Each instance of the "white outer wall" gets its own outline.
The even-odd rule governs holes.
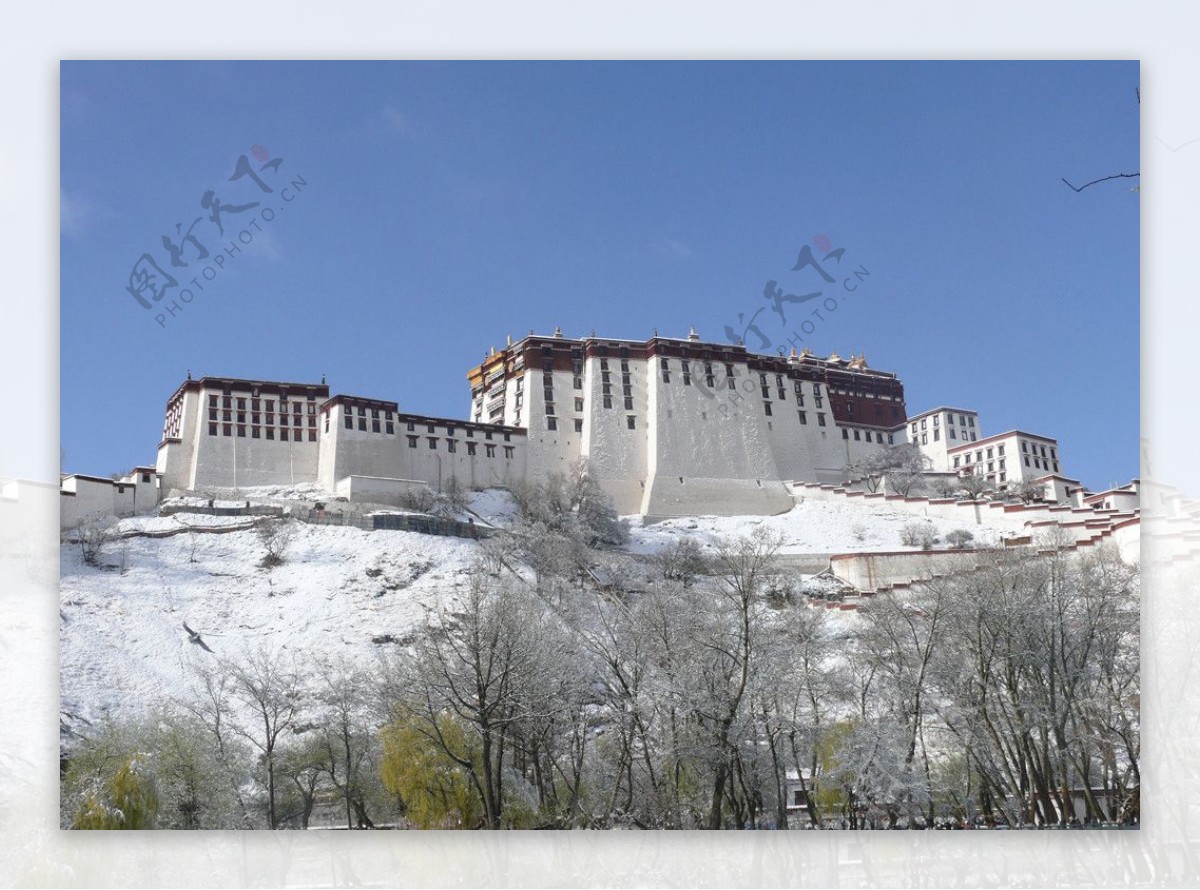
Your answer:
[[[935,471],[952,470],[952,460],[948,454],[948,450],[967,444],[963,437],[974,436],[976,440],[984,438],[977,412],[940,408],[925,414],[909,418],[903,428],[904,435],[911,444],[915,444],[928,462],[928,468]],[[955,437],[950,439],[949,429],[954,429]],[[938,440],[933,439],[936,431]],[[922,434],[926,440],[922,444]],[[913,430],[914,423],[918,429]]]
[[[69,476],[61,481],[59,499],[61,528],[70,528],[89,517],[124,517],[151,510],[157,505],[157,489],[153,475],[148,483],[128,481],[112,482]]]
[[[574,411],[574,398],[584,397],[586,407],[587,380],[584,376],[584,390],[575,390],[573,384],[574,375],[569,371],[550,371],[556,430],[549,430],[545,396],[544,373],[541,368],[527,367],[523,377],[523,405],[520,413],[526,425],[528,450],[527,469],[530,479],[543,479],[552,473],[566,473],[583,452],[586,435],[586,420],[584,432],[576,433],[574,427],[574,419],[585,419],[586,413]],[[514,381],[509,403],[515,403],[516,386]]]
[[[746,366],[734,364],[736,390],[728,390],[722,363],[714,368],[717,386],[707,389],[702,362],[690,361],[690,385],[685,384],[680,358],[668,358],[669,383],[662,380],[662,357],[655,357],[647,368],[646,388],[651,422],[647,431],[646,488],[638,511],[653,517],[710,513],[733,515],[753,513],[770,514],[783,512],[791,508],[791,499],[782,483],[769,436],[768,423],[760,399],[746,398],[744,385],[748,380]]]
[[[588,460],[590,471],[611,498],[618,513],[627,514],[640,512],[647,472],[648,431],[648,397],[645,360],[629,359],[633,404],[633,410],[625,410],[622,379],[621,360],[618,356],[608,357],[612,397],[612,408],[603,408],[601,358],[594,355],[585,359],[584,375],[585,411],[582,451]],[[635,430],[628,429],[628,416],[635,416]],[[535,470],[531,464],[531,479]]]
[[[1031,438],[1015,431],[990,441],[974,443],[972,447],[950,456],[952,470],[968,469],[975,473],[985,475],[994,474],[997,485],[1009,485],[1017,482],[1041,479],[1049,474],[1063,474],[1061,455],[1056,441]],[[972,463],[966,464],[963,460],[969,451]],[[959,467],[954,467],[953,462],[956,457],[960,459]],[[999,472],[1006,473],[1006,479],[1001,482]],[[995,465],[991,469],[986,468],[989,460]],[[1005,449],[1002,457],[999,452],[1002,445]],[[1045,459],[1040,455],[1043,448],[1046,453]],[[1003,469],[999,466],[1002,459],[1005,463]],[[989,448],[993,456],[988,457]],[[982,464],[978,458],[982,454]]]
[[[319,441],[308,441],[309,404],[320,404],[294,395],[290,401],[302,403],[301,442],[291,440],[297,428],[289,424],[289,441],[252,437],[252,423],[245,423],[245,436],[237,436],[236,409],[233,410],[232,435],[225,437],[221,389],[205,387],[184,392],[179,444],[166,443],[160,447],[157,468],[162,475],[162,490],[234,489],[249,486],[316,482],[318,474]],[[218,397],[217,435],[209,435],[209,395]],[[250,392],[234,389],[231,398],[252,398]],[[247,411],[247,422],[253,412]]]
[[[407,421],[397,420],[392,434],[363,431],[345,428],[342,403],[330,407],[329,431],[325,431],[322,418],[319,439],[321,455],[319,482],[326,490],[335,491],[337,483],[346,477],[357,476],[422,481],[439,492],[452,476],[464,487],[476,489],[510,485],[525,477],[526,457],[525,437],[513,432],[505,442],[505,432],[499,429],[489,433],[475,429],[471,437],[462,423],[433,422],[434,432],[430,433],[426,424],[415,422],[412,433],[407,430]],[[469,455],[468,442],[476,445],[476,456]],[[505,447],[513,448],[513,458],[505,457]],[[449,441],[453,437],[456,452],[449,453]],[[409,436],[416,436],[416,448],[410,447]],[[487,457],[488,445],[493,446],[494,457]],[[436,448],[429,448],[429,438],[435,438]]]

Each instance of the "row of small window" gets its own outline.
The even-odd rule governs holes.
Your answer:
[[[873,404],[873,413],[876,418],[885,417],[883,407],[880,403]],[[899,407],[895,405],[891,405],[887,416],[894,420],[899,418]],[[846,414],[853,415],[855,404],[851,400],[843,404],[845,405]],[[816,398],[817,407],[820,407],[821,399]],[[798,397],[798,401],[802,404],[802,397]]]
[[[958,414],[958,426],[963,427],[975,428],[975,416]],[[954,424],[955,414],[947,412],[946,417],[946,426],[950,427]],[[932,427],[939,427],[941,415],[937,414],[932,416]],[[924,431],[930,418],[922,418],[919,423],[920,429]],[[914,421],[911,425],[911,433],[915,436],[918,430],[918,423]],[[953,434],[949,438],[956,438]]]
[[[209,408],[208,419],[210,423],[219,422],[244,424],[248,422],[255,425],[262,425],[265,417],[265,426],[272,427],[276,422],[276,414],[270,413],[250,412],[250,420],[247,422],[247,412],[243,411],[222,410],[218,418],[218,409]],[[301,422],[304,416],[299,414],[289,415],[281,412],[278,416],[278,425],[282,427],[294,426],[299,427],[305,425]],[[307,426],[316,427],[316,415],[309,415]]]
[[[1056,460],[1044,460],[1035,456],[1032,460],[1035,469],[1050,470],[1055,473],[1060,472],[1059,467],[1059,462]],[[1027,454],[1023,456],[1024,460],[1024,466],[1031,466],[1031,457]]]
[[[991,461],[995,455],[1002,458],[1005,456],[1005,444],[999,444],[999,445],[978,450],[974,454],[975,463],[980,463],[984,461],[986,453],[986,460]],[[970,465],[972,462],[972,454],[968,452],[963,455],[955,457],[953,465],[956,468],[960,466],[960,456],[962,461],[962,465]],[[1003,460],[1001,464],[1003,468]]]
[[[477,456],[477,442],[466,442],[467,456]],[[418,449],[419,436],[413,435],[407,435],[409,449]],[[457,439],[447,439],[447,452],[452,454],[457,453]],[[485,444],[485,455],[490,458],[495,456],[496,444]],[[503,445],[505,458],[512,458],[515,453],[515,446]],[[429,450],[437,450],[438,437],[427,437]]]
[[[584,411],[584,400],[581,396],[574,399],[574,408],[575,412],[580,413]],[[547,416],[552,416],[556,413],[554,404],[551,400],[545,403],[545,412]],[[515,407],[519,413],[521,406],[520,400]]]
[[[236,410],[244,411],[247,407],[247,401],[250,401],[250,410],[259,411],[264,401],[266,412],[274,412],[275,400],[254,398],[236,397]],[[218,396],[210,393],[208,403],[210,410],[219,407],[232,410],[235,399],[228,395],[221,397],[221,402],[218,407]],[[288,412],[290,404],[293,413],[302,413],[302,403],[298,401],[289,402],[284,398],[280,403],[280,412]],[[307,413],[316,415],[316,407],[315,396],[310,395],[307,399],[308,408]]]
[[[384,431],[388,434],[394,434],[394,425],[391,419],[391,411],[386,412],[386,418],[382,423],[383,427],[381,431],[381,422],[378,416],[378,411],[372,411],[376,415],[370,419],[371,431],[376,433]],[[354,429],[355,417],[348,413],[344,417],[344,424],[346,429]],[[367,431],[367,418],[363,416],[357,416],[357,428],[361,431]],[[450,425],[446,425],[445,430],[447,437],[456,435],[457,427]],[[417,425],[415,421],[406,421],[406,430],[410,433],[415,431]],[[475,428],[467,427],[465,431],[466,438],[474,438],[476,433]],[[436,432],[436,423],[425,423],[426,431],[432,433]],[[484,439],[491,441],[494,433],[490,430],[484,430]],[[503,436],[505,442],[511,441],[511,433],[504,431]],[[328,431],[328,416],[326,416],[326,431]]]
[[[630,371],[630,366],[628,358],[628,350],[622,346],[622,359],[620,363],[621,371],[627,375]],[[601,358],[600,363],[600,367],[603,372],[609,370],[609,362],[607,358]]]
[[[553,417],[548,417],[546,421],[548,431],[558,431],[557,418]],[[573,420],[575,433],[582,433],[584,421],[580,417]],[[627,423],[627,428],[631,430],[636,429],[636,415],[631,415],[626,417]],[[611,404],[605,406],[611,408]]]
[[[1002,472],[1006,470],[1006,459],[999,459],[998,461],[988,460],[986,463],[986,472],[989,474],[993,473],[997,468]],[[980,472],[984,471],[982,467],[983,463],[981,460],[970,466],[974,472]],[[958,466],[957,461],[955,466]]]
[[[547,431],[558,431],[557,417],[551,416],[546,418]],[[577,433],[582,433],[584,420],[581,418],[575,418],[573,422],[574,424],[574,431]]]
[[[1047,458],[1047,447],[1044,445],[1033,444],[1023,440],[1021,442],[1022,452],[1036,455],[1040,453],[1041,458]],[[1049,449],[1049,458],[1057,460],[1056,449],[1052,445]]]
[[[850,440],[852,431],[853,435],[852,438],[856,441],[861,441],[872,442],[872,432],[864,430],[860,439],[860,429],[855,429],[851,430],[847,428],[842,428],[842,433],[843,439]],[[882,432],[875,431],[874,436],[874,441],[878,444],[883,444],[884,440]],[[888,444],[894,444],[894,435],[890,433],[887,436]]]
[[[287,441],[303,441],[305,430],[301,429],[290,430],[286,428],[275,429],[271,427],[250,426],[250,437],[256,439]],[[209,423],[208,432],[209,436],[217,436],[220,426],[220,434],[226,437],[233,436],[236,427],[236,437],[247,437],[247,426],[243,424],[225,424]],[[317,442],[317,430],[310,427],[307,431],[307,442]]]
[[[961,432],[961,437],[963,441],[976,441],[977,437],[976,433],[964,429]],[[958,439],[959,437],[955,428],[947,426],[948,439]],[[932,441],[936,442],[940,441],[940,429],[935,427],[932,431]],[[928,444],[929,436],[927,432],[920,433],[920,441],[922,445]]]
[[[553,400],[553,374],[548,371],[543,373],[543,385],[545,398],[548,400]],[[581,375],[581,369],[574,371],[573,378],[573,389],[581,391],[583,388],[583,383]],[[523,378],[519,378],[517,388],[518,392],[522,389]],[[624,376],[626,382],[629,382],[629,375],[627,372]],[[604,380],[608,381],[608,373],[604,372]]]

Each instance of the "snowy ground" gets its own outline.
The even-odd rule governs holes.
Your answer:
[[[258,502],[266,501],[289,500],[313,502],[331,500],[334,496],[317,483],[302,483],[298,484],[241,487],[234,492],[223,490],[224,496],[213,499],[216,507],[232,507],[243,506],[247,499]],[[186,496],[163,500],[164,505],[204,506],[208,504],[209,498],[201,496]]]
[[[972,532],[977,546],[998,544],[1000,533],[998,529],[939,519],[923,520],[912,515],[877,507],[867,509],[858,504],[806,500],[786,513],[769,517],[726,517],[706,516],[670,519],[644,526],[640,516],[627,517],[631,527],[631,540],[627,548],[634,553],[653,553],[684,537],[692,537],[702,544],[712,544],[719,539],[744,535],[756,528],[764,527],[784,536],[780,553],[791,554],[903,550],[900,531],[909,523],[927,521],[934,526],[943,548],[945,535],[952,530],[965,528]]]
[[[483,491],[469,493],[468,504],[470,512],[457,517],[464,521],[472,514],[497,527],[508,527],[516,517],[516,507],[511,494],[503,489],[490,489]]]
[[[68,722],[94,719],[110,709],[140,711],[171,695],[185,693],[195,666],[261,646],[293,652],[302,659],[344,655],[363,666],[413,633],[431,611],[451,606],[479,549],[479,541],[395,531],[375,531],[299,524],[282,566],[267,570],[258,566],[265,552],[254,529],[212,534],[186,532],[163,538],[133,537],[110,543],[101,558],[115,567],[107,569],[84,566],[78,545],[61,547],[60,650],[62,709]],[[882,509],[868,510],[858,505],[808,501],[776,517],[693,517],[643,526],[640,517],[631,517],[630,553],[649,554],[687,535],[705,544],[765,527],[783,534],[785,554],[901,549],[900,530],[914,517]],[[118,525],[119,532],[244,525],[250,518],[181,513],[172,516],[127,518]],[[496,490],[472,494],[469,508],[478,519],[499,526],[509,525],[515,513],[511,495]],[[997,530],[970,527],[981,545],[997,541]],[[201,634],[211,653],[190,642],[183,623]],[[963,525],[934,520],[939,537]],[[284,490],[270,489],[273,498]]]
[[[299,525],[284,565],[266,571],[257,565],[265,553],[254,531],[129,539],[109,546],[101,558],[125,565],[125,571],[84,566],[78,546],[61,548],[60,657],[63,712],[89,719],[115,706],[126,709],[134,702],[150,705],[164,694],[183,693],[193,663],[237,654],[257,645],[292,651],[302,658],[343,654],[364,663],[389,644],[372,643],[372,638],[403,637],[454,594],[479,546],[475,541],[402,532],[374,533],[351,528]],[[200,633],[212,654],[189,642],[183,623]],[[210,524],[214,517],[183,514],[185,521]],[[167,522],[142,518],[124,525]]]
[[[194,528],[211,528],[246,525],[258,517],[246,516],[218,516],[185,512],[166,516],[140,516],[123,519],[115,527],[115,533],[179,531]]]

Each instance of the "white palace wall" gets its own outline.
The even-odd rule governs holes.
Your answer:
[[[400,413],[396,402],[329,394],[326,385],[217,378],[189,379],[169,399],[157,467],[163,493],[317,483],[328,491],[396,498],[414,483],[442,490],[451,478],[473,490],[539,480],[567,471],[581,457],[621,514],[641,513],[649,516],[769,514],[787,511],[793,502],[788,480],[840,485],[847,465],[907,438],[903,388],[896,375],[868,368],[863,357],[765,356],[748,353],[744,346],[702,342],[694,332],[684,339],[654,337],[647,341],[530,336],[486,355],[482,364],[467,373],[472,388],[471,422]],[[923,509],[936,513],[942,505],[929,503]]]
[[[472,424],[397,415],[392,434],[344,428],[344,405],[336,405],[330,409],[329,430],[321,433],[322,462],[318,482],[329,491],[334,491],[340,481],[352,476],[422,482],[435,491],[442,491],[453,477],[464,488],[477,489],[509,485],[525,478],[526,449],[524,436],[501,428],[481,429]]]

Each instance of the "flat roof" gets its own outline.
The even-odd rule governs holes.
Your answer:
[[[948,449],[947,453],[972,450],[977,448],[981,445],[1016,436],[1023,437],[1057,445],[1057,440],[1019,430],[1011,430],[1004,433],[992,435],[963,445]]]
[[[954,412],[962,414],[970,414],[978,416],[978,411],[974,410],[948,406],[940,406],[918,414],[910,415],[909,420],[919,419],[936,413],[945,412]]]
[[[233,377],[211,376],[205,376],[198,378],[188,378],[176,389],[168,399],[168,404],[183,392],[190,389],[199,390],[228,386],[240,390],[251,390],[255,388],[271,390],[285,389],[314,390],[314,395],[329,397],[329,386],[323,383],[246,379]]]

